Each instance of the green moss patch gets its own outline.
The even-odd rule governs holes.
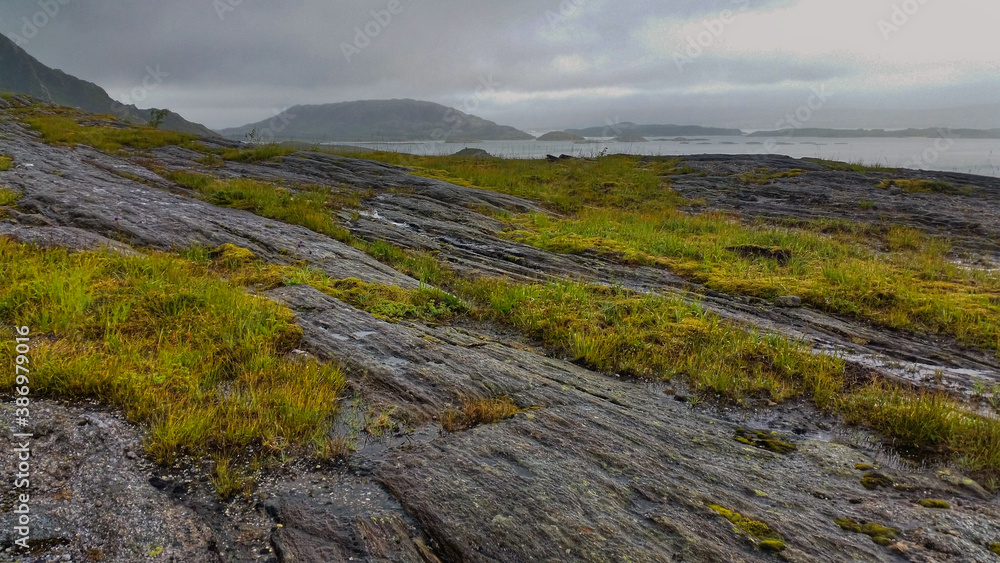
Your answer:
[[[918,501],[919,506],[920,505],[927,508],[942,509],[950,509],[951,505],[947,502],[942,500],[930,499],[922,499]]]
[[[866,488],[872,490],[882,487],[892,487],[894,482],[890,477],[878,472],[869,472],[864,475],[861,480],[861,484]]]
[[[869,536],[875,544],[886,546],[892,544],[900,533],[899,528],[888,527],[872,522],[859,523],[850,518],[835,519],[835,523],[844,530]]]
[[[736,441],[762,449],[781,454],[789,454],[797,449],[795,445],[781,440],[776,432],[754,431],[748,431],[742,428],[738,428],[734,437]]]
[[[749,518],[727,508],[713,504],[708,507],[727,519],[738,529],[747,535],[753,543],[763,550],[777,552],[785,549],[785,541],[779,534],[771,529],[766,523]]]

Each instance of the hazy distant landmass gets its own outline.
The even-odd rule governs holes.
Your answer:
[[[745,133],[738,129],[717,128],[688,125],[640,125],[629,122],[624,122],[612,125],[591,127],[583,129],[568,129],[567,132],[585,137],[621,137],[631,135],[643,137],[705,136],[741,136]]]
[[[1000,129],[958,129],[936,128],[895,130],[873,129],[852,129],[801,128],[799,129],[786,129],[771,131],[758,131],[747,135],[751,137],[810,137],[843,138],[932,138],[942,137],[949,138],[988,139],[1000,138]]]
[[[98,114],[111,114],[122,120],[145,124],[151,119],[150,110],[141,110],[132,105],[124,105],[111,98],[104,89],[92,83],[77,78],[58,70],[49,68],[30,55],[5,36],[0,34],[0,92],[28,95],[46,102],[79,109]],[[202,125],[190,122],[172,111],[164,120],[159,128],[212,137],[217,135]]]
[[[317,105],[297,105],[271,119],[234,128],[224,129],[218,132],[228,138],[241,140],[255,128],[265,141],[297,140],[314,142],[387,141],[414,141],[533,140],[533,136],[512,127],[504,126],[436,103],[406,99],[370,100]]]
[[[535,140],[540,141],[586,141],[585,137],[564,131],[554,131],[542,135]]]

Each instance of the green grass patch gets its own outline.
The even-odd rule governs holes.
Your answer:
[[[4,155],[0,155],[0,172],[12,170],[13,166],[13,160],[10,156]]]
[[[371,197],[373,193],[348,189],[338,190],[328,187],[309,185],[298,186],[294,189],[285,188],[268,182],[242,178],[230,179],[217,179],[198,173],[185,171],[163,172],[165,177],[183,186],[197,191],[207,201],[215,205],[245,210],[261,216],[275,219],[283,222],[304,226],[314,231],[344,242],[352,242],[350,231],[339,225],[332,212],[347,207],[358,208],[366,197]]]
[[[848,423],[862,424],[900,443],[934,452],[946,453],[955,458],[965,470],[994,475],[1000,471],[1000,420],[981,416],[959,401],[941,393],[928,392],[916,393],[883,383],[877,383],[840,398],[838,408]]]
[[[0,207],[14,205],[22,195],[19,192],[6,188],[0,188]]]
[[[301,334],[289,309],[247,293],[241,285],[221,278],[211,267],[172,255],[123,256],[109,252],[72,253],[62,250],[44,250],[0,239],[0,316],[5,326],[26,325],[33,331],[30,384],[37,396],[65,399],[95,399],[122,410],[128,419],[148,425],[146,450],[155,461],[170,465],[183,456],[216,456],[217,460],[273,459],[296,451],[321,455],[331,446],[330,433],[344,379],[338,367],[316,362],[286,362],[285,355],[298,344]],[[9,392],[14,385],[12,370],[0,379],[0,386]],[[10,346],[1,352],[3,364],[14,365]]]
[[[813,158],[804,158],[803,160],[820,164],[831,170],[865,173],[872,172],[891,172],[898,169],[892,168],[878,163],[872,164],[867,164],[862,161],[852,162],[844,162]]]
[[[150,127],[124,124],[109,116],[95,116],[67,108],[43,108],[33,107],[10,110],[33,129],[40,133],[44,142],[48,144],[74,146],[81,144],[88,145],[104,152],[117,153],[127,148],[142,151],[164,146],[177,145],[198,150],[202,147],[195,135],[156,129]]]
[[[256,163],[272,161],[280,161],[281,158],[300,151],[300,149],[292,147],[282,146],[275,143],[271,143],[244,148],[232,149],[225,149],[220,155],[223,160],[247,163]]]
[[[542,285],[522,285],[499,280],[481,279],[473,282],[457,282],[460,294],[483,307],[486,314],[500,322],[509,323],[557,352],[596,370],[659,379],[668,379],[676,375],[685,375],[698,391],[715,394],[739,402],[756,395],[778,402],[805,393],[822,406],[827,406],[840,385],[841,362],[828,356],[815,356],[802,346],[786,339],[732,325],[707,312],[697,304],[682,299],[637,293],[622,289],[565,282]]]
[[[767,168],[760,168],[738,175],[739,179],[745,182],[760,185],[767,184],[776,179],[797,177],[805,173],[805,170],[795,169],[779,172],[773,172]]]
[[[493,424],[512,417],[522,412],[511,399],[504,397],[499,398],[481,399],[465,397],[462,401],[462,406],[458,409],[450,409],[441,413],[440,418],[442,427],[445,431],[452,432],[467,429],[484,424]]]
[[[560,253],[601,253],[623,263],[663,267],[717,291],[772,299],[784,295],[799,295],[806,305],[831,313],[858,318],[885,327],[917,333],[939,333],[953,336],[964,344],[1000,351],[1000,278],[999,274],[959,266],[951,260],[948,242],[907,227],[878,228],[836,221],[797,221],[785,226],[762,222],[744,223],[738,216],[710,211],[692,214],[677,208],[686,202],[662,178],[675,163],[667,160],[647,161],[632,157],[607,157],[593,161],[573,160],[562,163],[499,159],[481,160],[374,153],[377,160],[414,167],[417,173],[536,200],[568,216],[533,213],[512,216],[507,238]],[[737,253],[740,247],[780,248],[789,252],[783,260]]]

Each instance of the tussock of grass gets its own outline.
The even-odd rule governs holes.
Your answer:
[[[126,148],[138,150],[146,150],[169,145],[177,145],[195,148],[201,146],[195,142],[198,137],[194,135],[156,129],[151,127],[121,124],[110,116],[93,116],[68,108],[46,108],[30,107],[11,111],[20,113],[24,122],[41,134],[43,141],[49,144],[74,146],[78,144],[85,144],[102,151],[112,153],[121,151]]]
[[[146,450],[157,463],[172,464],[182,456],[216,455],[218,467],[224,468],[226,460],[273,457],[295,452],[323,451],[329,444],[332,419],[345,381],[338,367],[314,362],[288,362],[284,358],[302,336],[289,310],[245,292],[240,285],[220,279],[209,267],[163,253],[134,258],[106,252],[69,253],[63,250],[43,250],[0,239],[0,319],[6,325],[28,325],[38,337],[34,342],[31,381],[32,390],[42,396],[66,399],[91,398],[120,409],[131,420],[149,424]],[[7,372],[0,381],[3,388],[13,387],[12,372]],[[3,348],[3,362],[10,365],[9,348]]]
[[[19,192],[6,188],[0,187],[0,207],[14,205],[22,195]]]
[[[886,384],[877,383],[840,398],[838,409],[849,423],[863,424],[899,442],[928,450],[949,453],[957,458],[967,470],[991,473],[1000,472],[1000,420],[984,417],[971,411],[960,402],[941,393],[924,392],[917,394]]]
[[[450,432],[467,429],[484,424],[492,424],[512,417],[524,411],[516,406],[511,399],[505,397],[488,399],[464,398],[462,406],[459,410],[447,410],[441,414],[440,419],[443,429]]]
[[[0,155],[0,172],[4,171],[8,171],[13,168],[13,160],[10,156],[4,155]]]

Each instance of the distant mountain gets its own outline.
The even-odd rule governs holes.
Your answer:
[[[640,125],[629,122],[625,122],[612,125],[592,127],[583,129],[568,129],[566,132],[586,137],[613,137],[632,136],[647,137],[704,136],[742,136],[743,132],[738,129],[717,128],[696,126],[666,125]]]
[[[434,140],[454,142],[485,140],[533,140],[533,136],[511,127],[503,126],[436,103],[406,99],[357,101],[320,105],[306,105],[294,106],[274,118],[240,127],[219,130],[224,137],[240,141],[255,129],[263,141],[293,140],[314,142],[335,141],[346,142],[383,141],[411,141]]]
[[[132,105],[123,105],[110,97],[105,90],[95,84],[77,78],[58,70],[48,68],[0,33],[0,92],[25,94],[43,101],[99,114],[108,114],[137,123],[147,123],[150,119],[150,110],[141,110]],[[163,121],[161,128],[212,137],[218,136],[206,127],[185,120],[172,111]]]
[[[801,129],[786,129],[771,131],[758,131],[747,135],[751,137],[812,137],[835,138],[938,138],[936,137],[975,139],[1000,139],[1000,129],[956,129],[938,128],[894,130],[872,129],[852,129],[799,128]]]

